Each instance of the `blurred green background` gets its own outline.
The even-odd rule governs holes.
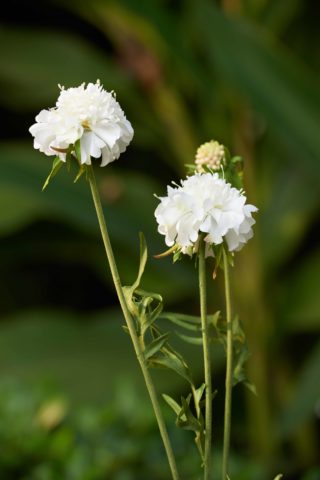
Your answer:
[[[92,203],[84,178],[75,185],[66,171],[62,171],[43,194],[40,189],[50,168],[50,159],[34,151],[28,129],[40,109],[55,105],[59,83],[68,87],[99,78],[107,90],[114,90],[135,130],[134,141],[120,160],[100,171],[98,180],[123,284],[133,283],[138,265],[138,231],[145,232],[151,256],[142,286],[164,295],[166,310],[198,314],[196,271],[188,258],[173,266],[170,259],[154,260],[151,255],[164,250],[164,241],[157,233],[153,212],[157,202],[153,194],[164,194],[167,183],[184,177],[184,164],[192,162],[197,146],[213,137],[245,158],[245,183],[249,201],[259,206],[254,240],[237,256],[233,277],[234,304],[244,324],[251,353],[247,373],[257,386],[258,398],[239,385],[234,392],[231,480],[268,480],[281,471],[285,480],[320,480],[320,311],[319,188],[320,172],[319,5],[309,0],[125,0],[25,1],[11,0],[3,13],[0,34],[0,96],[2,121],[0,152],[0,307],[0,478],[4,480],[168,480],[166,461],[128,338],[121,329],[122,321],[107,268]],[[190,432],[177,432],[170,410],[163,404],[184,480],[198,480],[199,463]],[[223,359],[219,351],[214,357],[214,381],[219,393],[214,401],[215,467],[219,472],[223,406]],[[172,375],[154,373],[160,391],[177,396],[188,389]],[[211,312],[224,305],[220,278],[209,284]],[[200,383],[201,379],[200,349],[185,349]]]

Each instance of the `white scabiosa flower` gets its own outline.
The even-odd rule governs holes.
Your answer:
[[[206,233],[205,240],[207,246],[221,244],[225,239],[229,251],[239,250],[253,234],[251,227],[255,222],[251,214],[258,210],[252,205],[246,204],[246,198],[241,191],[233,187],[215,173],[198,174],[198,173],[189,177],[174,188],[168,186],[168,196],[160,198],[160,203],[155,212],[159,233],[165,235],[165,242],[170,247],[176,244],[184,254],[196,249],[200,233]],[[210,255],[210,248],[207,248],[207,255]]]
[[[66,89],[62,88],[55,107],[48,110],[42,110],[36,118],[36,122],[29,130],[34,137],[34,147],[47,155],[57,155],[65,162],[65,150],[80,140],[81,164],[91,164],[91,157],[96,158],[102,157],[101,166],[104,166],[117,159],[131,141],[133,136],[133,129],[112,92],[106,92],[98,80],[96,83],[83,84],[79,87]]]
[[[155,211],[155,216],[159,225],[158,230],[160,234],[165,235],[165,241],[167,245],[171,247],[176,243],[183,248],[191,247],[197,240],[198,236],[198,231],[201,219],[197,214],[194,204],[194,199],[180,188],[173,188],[169,186],[168,189],[168,196],[160,198],[161,201]]]

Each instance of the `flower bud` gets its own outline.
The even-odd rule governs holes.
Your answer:
[[[197,170],[201,173],[205,171],[204,166],[212,170],[219,170],[221,166],[225,161],[225,147],[217,141],[212,140],[205,143],[200,146],[197,150],[195,161],[197,166]]]

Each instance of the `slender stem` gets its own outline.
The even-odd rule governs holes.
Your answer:
[[[111,245],[105,220],[98,190],[94,174],[93,168],[90,164],[88,167],[88,178],[95,207],[103,241],[113,280],[119,301],[131,338],[136,355],[141,368],[142,372],[155,414],[162,439],[167,456],[173,480],[179,480],[179,476],[171,444],[163,417],[158,400],[154,385],[146,364],[143,358],[143,354],[135,328],[134,321],[128,308],[124,295],[119,275]]]
[[[231,419],[232,395],[232,383],[233,361],[233,336],[231,312],[230,286],[229,275],[229,268],[227,254],[223,248],[223,261],[225,285],[226,312],[227,328],[227,361],[226,368],[225,391],[225,404],[224,427],[223,457],[222,470],[222,480],[226,480],[228,477],[228,463],[230,443]]]
[[[211,454],[212,432],[212,388],[211,365],[210,356],[209,337],[207,317],[206,281],[205,250],[205,244],[203,239],[201,237],[199,247],[199,283],[200,303],[202,334],[203,343],[204,365],[205,382],[206,386],[205,397],[205,440],[204,463],[204,480],[210,480],[211,464]]]

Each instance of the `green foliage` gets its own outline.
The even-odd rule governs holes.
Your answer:
[[[62,160],[58,157],[54,157],[56,158],[53,160],[52,168],[51,171],[44,184],[42,188],[42,190],[45,190],[51,180],[58,172],[62,166],[63,164]]]
[[[100,171],[98,181],[123,282],[129,284],[137,262],[135,240],[138,229],[145,231],[151,253],[161,251],[163,243],[155,231],[153,193],[163,191],[165,183],[185,175],[184,165],[193,163],[196,146],[214,137],[244,158],[244,182],[249,202],[259,206],[259,219],[252,244],[237,256],[234,279],[235,304],[244,322],[252,355],[248,363],[260,393],[251,416],[251,400],[242,398],[241,390],[235,389],[234,438],[247,463],[233,454],[236,465],[230,476],[239,479],[268,480],[279,470],[294,472],[310,471],[298,476],[307,480],[319,477],[317,435],[309,432],[316,429],[319,367],[318,342],[319,325],[319,252],[316,244],[319,207],[319,72],[318,51],[319,37],[313,9],[303,0],[226,2],[188,1],[169,6],[168,2],[142,0],[92,1],[89,8],[84,0],[65,2],[56,0],[26,7],[8,3],[11,20],[1,30],[0,98],[3,110],[4,127],[0,150],[0,170],[1,314],[8,320],[1,323],[1,375],[35,378],[47,372],[58,376],[75,397],[104,398],[103,380],[113,378],[113,354],[121,352],[121,369],[137,379],[126,339],[117,334],[120,318],[109,307],[113,300],[87,184],[80,182],[73,186],[65,169],[61,169],[43,196],[40,187],[48,173],[50,160],[33,151],[27,129],[40,109],[54,105],[59,83],[68,87],[99,78],[106,88],[117,90],[117,96],[135,130],[134,142],[120,160]],[[151,258],[143,282],[166,299],[166,309],[196,312],[193,262],[183,259],[173,267],[168,258],[160,262]],[[178,399],[178,382],[159,372],[162,390]],[[171,323],[180,335],[200,338],[198,325],[185,321],[185,326]],[[110,330],[96,327],[94,314],[77,313],[83,309],[99,309],[110,323]],[[210,292],[211,312],[221,305],[218,287]],[[248,461],[248,450],[264,460],[264,468]],[[49,467],[39,465],[36,480],[51,476]],[[191,354],[193,345],[173,336],[167,340],[176,340]],[[63,294],[68,298],[69,314],[60,311],[68,303],[59,303]],[[214,361],[217,379],[221,378],[221,361]],[[161,302],[154,297],[150,308],[162,310]],[[147,330],[149,344],[159,335]],[[74,265],[81,265],[84,275],[79,275]],[[201,371],[193,356],[193,371]],[[268,452],[266,434],[272,447]],[[46,309],[39,315],[39,304]],[[289,461],[285,454],[294,451]],[[106,338],[114,339],[105,347]]]

